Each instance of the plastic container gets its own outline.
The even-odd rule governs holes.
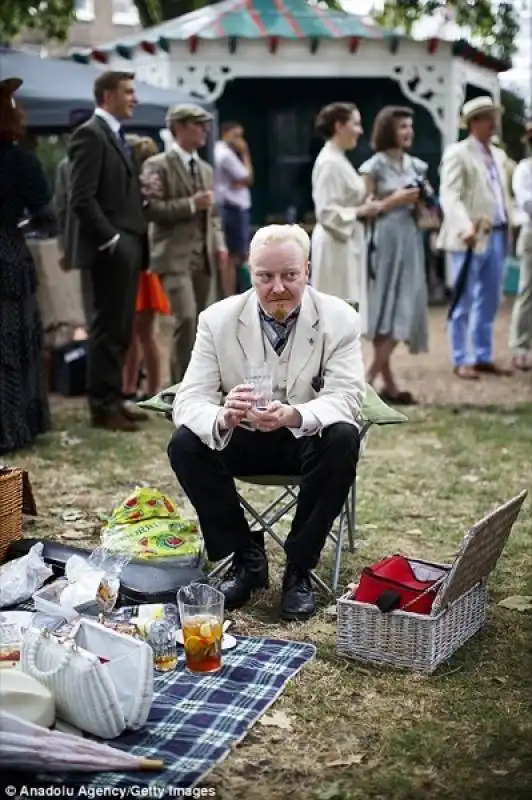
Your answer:
[[[59,617],[69,621],[76,619],[80,615],[76,610],[67,606],[62,606],[59,599],[62,592],[69,583],[66,579],[59,579],[43,587],[33,594],[33,601],[36,609],[52,617]]]

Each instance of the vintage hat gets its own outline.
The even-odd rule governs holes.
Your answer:
[[[531,143],[532,145],[532,120],[525,123],[525,132],[521,140],[524,143]]]
[[[0,89],[6,89],[8,92],[13,93],[17,91],[23,84],[23,79],[16,77],[10,77],[8,78],[0,79]]]
[[[181,104],[169,108],[166,117],[166,124],[168,125],[174,122],[192,121],[194,122],[205,123],[213,121],[213,116],[204,109],[199,106],[192,104]]]
[[[465,127],[472,119],[481,115],[492,113],[504,113],[504,109],[499,105],[495,104],[493,100],[490,96],[481,96],[467,102],[462,106],[461,122]]]
[[[51,691],[41,682],[18,669],[2,669],[0,673],[0,708],[8,713],[39,726],[49,728],[54,724],[55,716],[55,702]]]

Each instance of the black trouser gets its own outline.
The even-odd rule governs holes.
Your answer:
[[[175,431],[168,447],[171,465],[182,487],[196,511],[210,560],[217,561],[237,550],[249,540],[250,530],[237,494],[233,478],[255,475],[293,475],[302,476],[296,512],[285,545],[285,551],[290,562],[300,567],[310,569],[316,566],[327,537],[355,479],[360,443],[359,429],[346,423],[337,423],[325,429],[322,434],[296,439],[287,428],[268,433],[254,432],[239,428],[235,429],[227,447],[221,451],[212,450],[184,425]]]
[[[125,359],[131,340],[138,286],[138,280],[144,252],[144,238],[139,235],[122,232],[115,250],[111,253],[104,251],[98,255],[97,260],[90,270],[93,310],[89,331],[88,368],[88,387],[89,403],[93,417],[102,417],[117,409],[121,405],[122,385],[122,375]]]

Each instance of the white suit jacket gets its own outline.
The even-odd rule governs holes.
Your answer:
[[[483,221],[487,225],[483,236],[481,234],[475,251],[482,252],[487,248],[491,224],[496,208],[496,201],[489,175],[478,146],[471,136],[461,142],[450,145],[445,149],[441,163],[440,186],[440,200],[444,215],[444,219],[437,242],[438,249],[461,252],[467,249],[462,237],[472,223]],[[489,146],[499,175],[504,195],[506,211],[510,228],[511,224],[511,199],[509,194],[507,157],[503,150],[494,146]]]
[[[307,287],[303,295],[299,317],[291,335],[293,339],[287,374],[287,402],[296,408],[302,405],[316,417],[320,430],[338,422],[360,425],[362,421],[360,410],[366,385],[360,338],[360,319],[358,313],[344,301]],[[200,314],[195,344],[188,367],[176,396],[173,409],[173,419],[176,426],[185,425],[212,449],[222,448],[228,440],[220,443],[215,435],[215,427],[224,396],[235,386],[244,382],[247,363],[263,363],[265,344],[259,316],[257,295],[253,289],[243,294],[227,298],[210,306]],[[323,375],[324,387],[317,393],[312,386],[313,378]]]

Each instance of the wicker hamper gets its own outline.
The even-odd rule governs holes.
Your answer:
[[[351,590],[339,598],[337,604],[337,653],[349,658],[431,673],[480,629],[485,619],[488,593],[486,583],[501,554],[527,493],[524,491],[474,525],[464,537],[458,554],[452,565],[440,565],[448,569],[448,574],[439,589],[430,615],[421,615],[399,610],[383,613],[374,605],[351,600]]]
[[[6,551],[12,541],[21,538],[22,532],[23,492],[23,480],[24,474],[22,470],[12,467],[0,467],[0,563],[2,563]]]

